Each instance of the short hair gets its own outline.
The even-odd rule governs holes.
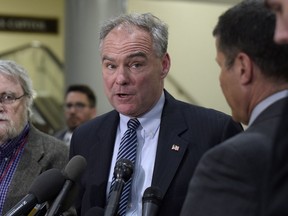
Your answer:
[[[226,66],[231,67],[234,63],[235,58],[239,52],[245,52],[260,69],[263,74],[267,77],[288,81],[288,45],[278,45],[273,41],[276,20],[275,16],[264,4],[263,0],[245,0],[229,9],[220,16],[218,22],[213,31],[213,35],[218,39],[218,49],[226,56]]]
[[[76,84],[68,86],[67,90],[66,91],[65,95],[66,97],[68,93],[73,92],[80,92],[86,95],[88,99],[90,107],[96,107],[97,103],[97,99],[94,93],[90,87],[86,85],[82,84]]]
[[[27,110],[28,112],[28,116],[31,116],[32,112],[32,106],[34,97],[36,94],[35,95],[35,91],[33,88],[32,81],[27,72],[23,67],[17,64],[16,63],[16,62],[9,60],[0,60],[0,73],[8,76],[13,77],[19,81],[22,88],[27,98],[25,101],[26,101]]]
[[[156,56],[161,57],[167,52],[168,42],[168,28],[167,24],[162,21],[158,18],[150,13],[139,14],[135,13],[129,14],[123,14],[119,16],[106,21],[102,26],[100,32],[100,50],[104,40],[111,30],[120,25],[129,27],[130,26],[134,26],[142,29],[150,34],[152,38],[153,44],[153,48],[156,54]]]

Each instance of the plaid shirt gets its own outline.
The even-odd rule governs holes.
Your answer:
[[[27,142],[27,137],[29,130],[29,122],[24,128],[22,132],[16,137],[0,145],[0,215],[2,215],[2,212],[5,200],[11,180],[16,169],[21,156],[24,149],[24,146]]]

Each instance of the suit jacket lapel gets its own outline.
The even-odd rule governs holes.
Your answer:
[[[101,129],[97,132],[99,136],[97,134],[95,142],[98,145],[94,145],[93,144],[89,156],[94,158],[88,159],[88,161],[93,161],[98,160],[94,163],[93,163],[90,170],[93,170],[93,175],[95,175],[95,178],[93,178],[95,184],[98,188],[96,191],[99,193],[96,198],[96,203],[100,206],[105,206],[106,202],[106,192],[111,163],[111,160],[114,148],[114,144],[116,135],[117,128],[119,121],[119,115],[116,111],[112,111],[112,114],[107,115],[107,117],[101,125]],[[104,133],[107,136],[103,136]]]
[[[162,115],[161,125],[160,130],[156,157],[152,181],[152,185],[157,186],[160,188],[164,196],[173,178],[174,177],[186,151],[188,143],[182,139],[180,134],[184,132],[187,128],[185,120],[180,112],[175,105],[176,100],[172,96],[165,92],[166,99]]]

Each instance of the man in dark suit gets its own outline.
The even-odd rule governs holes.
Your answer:
[[[288,193],[288,160],[287,156],[288,152],[288,135],[287,131],[288,125],[288,102],[283,109],[282,119],[279,125],[275,138],[275,142],[273,151],[272,156],[272,164],[270,170],[270,178],[268,181],[268,187],[270,191],[268,195],[269,199],[269,208],[266,209],[266,216],[281,216],[288,215],[287,197]],[[275,13],[276,17],[276,25],[274,33],[274,41],[279,44],[288,44],[288,0],[265,0],[266,6]]]
[[[273,197],[269,197],[271,180],[275,179],[271,174],[270,170],[273,164],[272,159],[272,152],[276,142],[274,137],[278,134],[279,124],[283,116],[282,112],[288,100],[287,96],[288,92],[288,47],[274,44],[273,38],[275,25],[275,15],[266,8],[261,0],[246,0],[231,8],[221,15],[213,33],[216,39],[217,61],[221,69],[219,80],[225,97],[232,110],[234,119],[249,126],[246,130],[205,153],[199,163],[191,180],[187,196],[180,216],[190,216],[193,211],[193,216],[221,216],[226,215],[241,216],[264,215],[275,201]]]
[[[43,133],[38,130],[30,123],[29,118],[31,114],[31,109],[34,93],[31,80],[25,70],[14,62],[1,59],[0,64],[0,201],[0,215],[3,215],[13,207],[25,196],[26,196],[31,185],[38,175],[47,170],[53,168],[63,169],[68,161],[68,148],[59,140],[53,137]]]
[[[168,30],[166,24],[148,12],[147,14],[137,14],[123,15],[107,21],[102,27],[100,35],[100,49],[102,64],[102,71],[106,95],[115,110],[95,118],[91,121],[82,125],[74,131],[71,142],[70,151],[70,156],[83,155],[87,160],[88,166],[80,181],[80,196],[75,205],[80,215],[84,215],[91,208],[95,206],[105,208],[107,201],[121,138],[126,130],[128,119],[137,118],[140,124],[137,130],[137,154],[129,199],[125,215],[141,215],[143,191],[147,188],[153,186],[160,188],[163,198],[158,214],[162,216],[179,215],[185,196],[189,181],[193,174],[195,167],[203,153],[217,144],[241,131],[241,125],[234,122],[230,116],[214,110],[193,105],[176,100],[164,89],[164,80],[170,70],[170,57],[167,52],[168,36]]]

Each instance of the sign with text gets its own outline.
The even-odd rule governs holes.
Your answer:
[[[11,16],[1,15],[0,13],[0,31],[16,32],[33,33],[58,34],[58,20],[53,18],[30,17],[15,16]]]

